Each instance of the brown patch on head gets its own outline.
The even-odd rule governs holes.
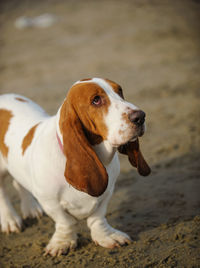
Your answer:
[[[22,102],[28,102],[28,101],[22,98],[18,97],[15,98],[15,99]]]
[[[0,150],[3,156],[6,157],[7,157],[9,148],[8,147],[5,143],[5,136],[7,132],[9,126],[10,120],[13,116],[11,111],[4,109],[0,109]]]
[[[91,78],[86,78],[84,79],[79,80],[81,81],[89,81],[93,79]]]
[[[118,136],[121,136],[121,139],[124,139],[125,137],[125,132],[120,129],[118,132]]]
[[[119,130],[118,133],[119,135],[123,135],[125,133],[121,130]]]
[[[134,126],[131,122],[129,118],[128,117],[128,113],[123,113],[122,116],[123,122],[124,122],[128,125]]]
[[[35,125],[34,125],[28,132],[24,138],[22,144],[22,154],[24,155],[25,152],[28,147],[31,143],[33,139],[36,128],[39,124],[39,123]]]
[[[107,127],[104,122],[104,116],[107,114],[110,103],[110,101],[107,95],[103,89],[97,84],[92,82],[88,83],[79,83],[74,85],[69,92],[67,96],[67,100],[64,103],[61,110],[61,117],[65,116],[64,107],[69,103],[72,105],[75,111],[81,122],[84,131],[90,143],[93,145],[100,143],[103,140],[107,138],[108,131]],[[101,96],[102,100],[102,105],[99,107],[93,106],[92,102],[95,96]]]
[[[79,83],[74,85],[69,92],[66,99],[61,107],[59,125],[63,140],[63,150],[67,160],[64,174],[67,181],[76,189],[87,193],[92,196],[100,196],[106,189],[108,182],[108,175],[105,168],[96,154],[91,145],[96,144],[107,138],[107,128],[104,122],[104,116],[108,111],[110,103],[108,96],[101,87],[94,83],[90,82],[91,83]],[[92,103],[95,96],[101,96],[102,100],[102,105],[96,106]]]
[[[120,97],[124,99],[123,91],[120,85],[116,83],[115,82],[108,79],[105,79],[106,82],[112,87],[114,92],[118,94]]]

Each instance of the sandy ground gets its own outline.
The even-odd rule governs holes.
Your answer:
[[[79,247],[67,255],[56,258],[42,256],[43,250],[54,230],[54,223],[45,215],[38,221],[30,218],[24,222],[24,229],[20,234],[0,235],[0,267],[119,267],[200,267],[200,182],[200,123],[200,30],[200,2],[191,0],[161,1],[155,0],[109,1],[19,1],[0,1],[0,93],[15,92],[31,98],[40,104],[51,114],[55,113],[73,82],[86,77],[107,77],[122,85],[126,99],[141,107],[147,114],[147,132],[141,140],[142,150],[152,169],[152,175],[143,179],[130,166],[125,156],[121,158],[121,173],[108,209],[107,219],[115,227],[127,232],[134,240],[130,245],[110,250],[94,245],[84,222],[80,222]],[[17,29],[13,24],[18,17],[26,15],[32,18],[45,13],[55,14],[59,20],[49,28],[33,28]],[[8,190],[19,213],[19,198],[9,183]],[[10,175],[6,179],[11,182]]]

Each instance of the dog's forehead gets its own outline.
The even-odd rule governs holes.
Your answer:
[[[97,86],[103,90],[109,97],[113,97],[118,98],[119,96],[118,94],[121,89],[120,85],[108,79],[96,78],[85,78],[87,79],[83,79],[76,82],[73,86],[75,86],[80,85],[82,89],[84,85],[85,86],[89,86],[89,88],[94,90],[97,89]]]
[[[102,88],[102,86],[95,82],[91,80],[83,81],[83,80],[75,83],[71,88],[68,94],[69,98],[71,95],[71,97],[81,99],[89,98],[94,95],[101,95],[105,94],[106,95],[104,88]]]

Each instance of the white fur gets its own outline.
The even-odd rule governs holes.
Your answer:
[[[7,159],[0,154],[0,211],[2,231],[7,232],[12,232],[19,231],[21,227],[21,220],[15,211],[10,202],[3,186],[5,170],[8,170],[15,180],[14,184],[20,195],[21,199],[21,207],[23,219],[29,216],[38,217],[42,214],[42,208],[55,222],[55,232],[46,248],[46,254],[55,255],[60,255],[70,248],[74,248],[77,243],[76,226],[77,220],[87,218],[87,224],[91,231],[92,239],[101,246],[110,248],[130,242],[130,237],[126,234],[112,228],[107,222],[105,217],[107,206],[113,192],[116,179],[120,171],[120,167],[118,157],[115,146],[125,143],[129,137],[121,138],[118,132],[121,128],[125,132],[129,132],[129,127],[126,122],[123,122],[122,114],[127,113],[132,109],[138,109],[137,107],[125,101],[116,94],[105,80],[95,78],[89,81],[95,82],[105,90],[111,102],[108,113],[104,119],[109,131],[108,139],[100,144],[93,147],[105,167],[109,177],[109,182],[106,191],[99,197],[93,197],[72,187],[65,179],[64,174],[66,159],[59,146],[56,136],[56,131],[62,142],[62,137],[60,132],[58,123],[60,114],[60,109],[56,115],[51,117],[44,112],[39,106],[27,98],[13,94],[0,95],[0,109],[5,109],[11,111],[13,116],[10,121],[9,127],[5,137],[5,142],[9,149]],[[28,146],[24,154],[22,154],[22,143],[23,139],[30,129],[30,128],[39,123],[30,146]],[[16,98],[24,98],[28,102],[19,102]]]

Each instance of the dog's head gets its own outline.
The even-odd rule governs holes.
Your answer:
[[[150,169],[142,156],[139,147],[138,137],[143,135],[145,130],[145,113],[132,104],[125,101],[121,87],[117,84],[107,79],[94,78],[92,79],[87,79],[76,82],[69,91],[66,99],[61,107],[60,112],[59,126],[62,137],[63,145],[63,151],[67,158],[65,173],[66,180],[77,189],[85,192],[93,196],[100,196],[105,190],[108,183],[108,175],[105,168],[94,151],[92,146],[100,143],[105,140],[113,147],[118,148],[121,153],[128,155],[131,164],[136,167],[141,175],[149,175]]]

